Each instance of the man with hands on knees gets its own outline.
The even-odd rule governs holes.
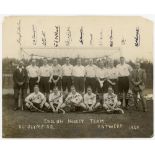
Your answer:
[[[25,98],[26,106],[29,110],[33,112],[35,111],[40,112],[44,112],[44,110],[46,110],[50,108],[49,104],[46,102],[46,98],[43,93],[40,92],[39,89],[38,85],[35,85],[34,88],[34,92],[30,94]]]

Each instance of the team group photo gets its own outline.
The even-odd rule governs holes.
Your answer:
[[[93,59],[88,59],[86,66],[83,66],[81,58],[75,58],[76,65],[74,66],[70,63],[70,59],[68,56],[65,60],[65,64],[61,66],[56,58],[52,58],[52,64],[49,65],[47,57],[42,59],[42,66],[37,66],[37,60],[35,59],[30,60],[30,65],[25,66],[23,61],[19,61],[19,63],[13,74],[14,88],[14,96],[15,106],[14,110],[21,109],[20,105],[22,105],[23,110],[26,109],[32,111],[45,112],[68,112],[85,111],[91,112],[103,109],[108,113],[118,112],[119,113],[124,114],[123,108],[127,110],[129,106],[128,102],[133,97],[132,103],[138,111],[137,100],[138,102],[138,93],[141,101],[142,110],[147,113],[147,109],[143,92],[145,88],[146,74],[144,69],[141,69],[140,62],[135,62],[134,68],[127,64],[124,57],[120,57],[120,62],[115,67],[114,61],[109,58],[97,60],[97,64],[94,64]],[[21,99],[19,104],[19,94],[21,95]]]
[[[152,38],[153,30],[153,25],[151,21],[141,17],[136,17],[91,16],[79,16],[71,17],[67,16],[31,17],[22,17],[5,17],[3,25],[3,47],[2,70],[2,100],[3,122],[3,137],[8,138],[12,137],[17,138],[96,138],[151,137],[153,134],[153,42]]]

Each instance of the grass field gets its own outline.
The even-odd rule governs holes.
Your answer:
[[[126,110],[124,115],[118,114],[108,114],[102,113],[94,114],[96,113],[91,114],[85,113],[86,114],[78,113],[71,113],[63,115],[64,114],[40,113],[36,113],[38,112],[33,113],[26,111],[13,111],[13,95],[4,95],[3,98],[3,137],[6,138],[52,138],[50,137],[59,138],[99,138],[116,137],[114,138],[137,137],[153,137],[153,101],[147,101],[148,108],[148,112],[144,113],[139,106],[141,111],[134,111],[134,107],[130,107],[130,108],[127,112]],[[70,123],[73,121],[74,119],[74,123]],[[81,123],[83,119],[84,123]],[[100,122],[97,121],[100,120]]]

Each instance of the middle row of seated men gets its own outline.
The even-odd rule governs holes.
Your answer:
[[[72,111],[70,112],[75,111],[78,109],[85,110],[90,112],[95,111],[99,108],[103,108],[109,113],[118,112],[123,114],[124,112],[120,107],[121,103],[117,100],[117,95],[113,93],[113,91],[112,87],[108,87],[108,92],[104,94],[103,95],[103,102],[101,103],[97,98],[96,94],[93,93],[91,87],[89,87],[88,86],[87,91],[82,98],[82,95],[76,91],[75,86],[71,86],[71,91],[65,98],[63,95],[59,90],[57,86],[54,87],[53,92],[50,93],[48,99],[46,99],[45,95],[39,91],[39,89],[38,85],[35,85],[34,88],[34,92],[28,95],[25,99],[26,107],[31,111],[37,111],[42,112],[46,111],[51,112],[60,112],[60,111],[64,113],[67,111],[67,112]],[[68,110],[66,109],[67,107],[68,109]]]

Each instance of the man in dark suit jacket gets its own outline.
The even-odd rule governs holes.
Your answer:
[[[145,112],[147,111],[146,106],[146,102],[144,96],[144,92],[143,94],[145,87],[146,75],[145,70],[141,69],[140,67],[140,63],[136,63],[135,65],[135,69],[132,71],[131,76],[131,88],[134,94],[134,100],[136,109],[138,109],[137,99],[138,93],[139,93],[141,100],[143,108],[144,113]]]
[[[22,106],[25,99],[27,93],[28,83],[28,76],[27,71],[23,65],[23,63],[21,60],[18,65],[13,74],[14,88],[14,96],[15,106],[14,110],[18,110],[19,108],[18,102],[19,98],[19,94],[21,90],[21,100],[22,98],[21,102],[22,102],[21,104]]]

